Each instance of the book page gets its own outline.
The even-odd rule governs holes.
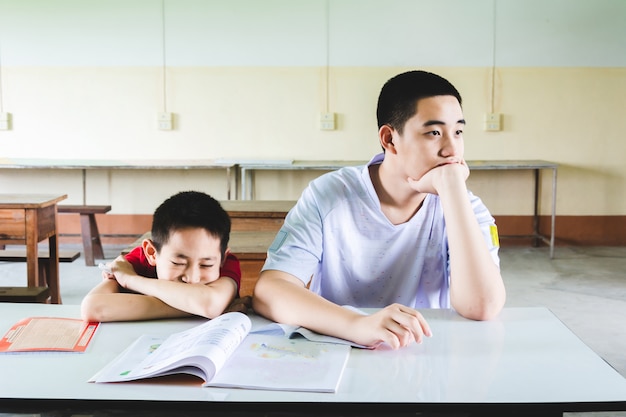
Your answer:
[[[224,366],[206,386],[289,391],[334,392],[336,391],[346,366],[351,347],[346,345],[313,342],[303,339],[289,339],[283,336],[274,336],[259,334],[249,334],[229,359]]]
[[[79,319],[48,317],[33,317],[21,320],[12,326],[10,330],[0,340],[0,352],[26,352],[49,351],[84,352],[99,325],[97,322],[86,322]]]
[[[207,381],[223,366],[226,360],[238,346],[249,331],[251,325],[250,320],[247,316],[241,313],[226,313],[202,324],[166,337],[143,335],[113,361],[91,379],[90,382],[110,382],[127,381],[171,374],[181,372],[190,373],[200,377]],[[197,368],[191,372],[189,367]]]
[[[136,340],[105,367],[92,377],[88,382],[115,382],[127,380],[127,375],[140,363],[149,355],[155,351],[166,338],[160,336],[142,335]]]
[[[213,319],[202,325],[194,327],[186,331],[174,334],[169,337],[135,369],[129,373],[129,377],[143,377],[147,374],[152,375],[158,370],[174,366],[189,365],[202,367],[205,374],[204,379],[209,380],[215,372],[221,368],[226,360],[238,346],[250,329],[250,321],[248,317],[240,313],[227,313]],[[204,366],[204,357],[209,358],[211,362]]]

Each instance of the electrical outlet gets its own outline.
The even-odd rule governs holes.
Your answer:
[[[487,113],[485,114],[484,123],[484,130],[487,131],[500,131],[501,129],[501,114],[499,113]]]
[[[320,115],[319,122],[319,126],[320,130],[335,130],[335,113],[330,112],[332,113],[321,113]]]
[[[9,113],[4,112],[0,112],[0,130],[10,130],[11,128],[11,114]]]
[[[158,129],[161,130],[172,130],[173,128],[173,114],[168,112],[160,112],[157,116]]]

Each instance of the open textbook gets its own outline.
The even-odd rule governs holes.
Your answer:
[[[291,339],[299,337],[303,337],[310,341],[322,343],[341,344],[364,349],[370,349],[371,347],[366,346],[355,343],[348,340],[321,334],[308,329],[304,327],[285,324],[273,322],[259,317],[256,322],[251,332],[256,334],[275,335],[285,336]]]
[[[250,333],[251,321],[245,314],[234,312],[224,314],[193,328],[164,337],[142,335],[122,353],[88,381],[97,383],[122,382],[182,373],[194,375],[204,380],[204,386],[291,391],[336,392],[347,362],[351,347],[344,344],[320,343],[302,339],[293,339],[283,336]]]

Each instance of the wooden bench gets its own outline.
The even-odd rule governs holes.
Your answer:
[[[38,254],[38,265],[39,275],[46,284],[46,287],[0,287],[0,301],[5,302],[47,302],[48,298],[51,298],[52,303],[61,304],[60,292],[60,288],[58,280],[54,281],[49,280],[47,273],[50,265],[49,252],[45,250],[40,250]],[[27,258],[25,248],[21,249],[10,249],[0,250],[0,261],[5,262],[26,262]],[[72,262],[80,256],[80,252],[65,250],[58,251],[59,262]]]
[[[228,213],[232,223],[231,231],[278,231],[282,225],[287,214],[291,208],[295,205],[296,201],[286,200],[225,200],[220,202],[221,205]]]
[[[95,216],[97,214],[105,214],[111,210],[111,205],[57,205],[58,213],[80,214],[81,233],[85,260],[85,264],[89,266],[95,266],[95,259],[103,259],[104,255],[101,241]]]
[[[50,291],[48,287],[0,287],[0,302],[27,303],[46,303],[50,296]]]

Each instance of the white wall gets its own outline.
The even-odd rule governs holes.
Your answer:
[[[626,189],[626,147],[621,126],[626,99],[626,1],[615,0],[227,0],[0,0],[0,110],[13,114],[13,129],[0,132],[0,158],[125,158],[336,159],[367,160],[379,149],[376,139],[375,100],[384,81],[402,70],[417,68],[431,69],[449,78],[462,92],[467,122],[467,158],[472,159],[547,159],[560,163],[558,214],[626,214],[626,203],[619,197]],[[92,203],[113,203],[115,213],[150,213],[165,195],[180,188],[203,188],[225,199],[221,179],[216,171],[192,174],[166,172],[147,175],[91,172],[88,197]],[[0,170],[0,192],[47,191],[69,193],[71,203],[81,200],[80,173],[38,171],[30,173]],[[527,174],[501,176],[505,181],[477,173],[470,178],[472,187],[497,214],[529,214],[525,192],[504,195],[493,190],[509,190],[528,185]],[[258,198],[296,198],[311,174],[269,173],[261,176]],[[483,114],[494,110],[504,115],[503,132],[482,131]],[[319,111],[337,112],[338,130],[321,132],[316,124]],[[165,110],[175,112],[176,129],[167,133],[156,129],[156,113]]]
[[[624,22],[626,2],[618,0],[273,0],[1,0],[0,5],[0,33],[3,66],[159,66],[163,63],[162,40],[164,26],[167,66],[324,66],[443,66],[492,66],[494,55],[497,66],[522,67],[548,66],[601,67],[623,67],[626,63],[626,40]]]

